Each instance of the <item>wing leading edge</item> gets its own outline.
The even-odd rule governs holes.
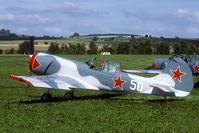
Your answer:
[[[70,88],[78,88],[89,89],[93,89],[97,90],[99,89],[95,87],[76,78],[70,77],[66,75],[57,75],[39,76],[17,76],[11,75],[9,78],[24,82],[32,86],[39,87],[50,88],[59,89],[70,90]]]

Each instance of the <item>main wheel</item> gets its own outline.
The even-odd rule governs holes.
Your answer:
[[[194,84],[194,88],[199,88],[199,82],[198,82]]]
[[[64,94],[64,98],[67,100],[69,100],[73,98],[73,93],[71,92],[67,92]]]
[[[44,93],[41,98],[41,99],[43,102],[47,102],[52,100],[52,95],[49,93]]]

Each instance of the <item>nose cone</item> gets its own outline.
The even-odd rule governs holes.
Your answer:
[[[36,54],[33,54],[30,60],[29,66],[30,68],[30,70],[34,70],[40,67],[41,66],[39,62],[36,57],[39,53],[34,53]]]
[[[44,53],[36,53],[34,54],[33,54],[30,60],[29,66],[31,71],[36,74],[41,75],[47,75],[55,73],[59,71],[60,69],[60,65],[59,61],[56,60],[56,56],[51,55]]]

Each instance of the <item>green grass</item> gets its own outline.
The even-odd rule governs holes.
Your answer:
[[[75,92],[75,99],[70,101],[66,101],[62,98],[65,91],[61,90],[52,90],[51,93],[55,99],[51,102],[45,103],[40,102],[40,96],[44,93],[46,89],[29,87],[24,83],[15,81],[7,77],[11,74],[18,75],[28,75],[29,73],[28,65],[25,61],[29,58],[26,56],[0,56],[0,132],[35,132],[90,132],[149,132],[199,132],[199,88],[195,88],[188,97],[180,98],[168,97],[167,101],[163,101],[163,97],[159,96],[117,93],[109,92],[105,99],[102,94],[105,92],[99,91],[84,90],[76,89]],[[150,66],[153,60],[160,57],[169,57],[167,56],[155,56],[135,55],[131,56],[127,55],[114,55],[110,56],[97,56],[102,60],[110,60],[122,63],[123,69],[141,69]],[[85,55],[80,56],[74,55],[64,56],[63,57],[84,61],[91,56]]]

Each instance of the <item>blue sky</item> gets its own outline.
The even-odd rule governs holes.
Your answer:
[[[92,0],[25,0],[6,0],[1,2],[0,7],[0,29],[3,28],[9,29],[13,32],[20,34],[40,36],[42,35],[65,36],[72,35],[75,31],[81,34],[104,33],[126,33],[143,35],[148,34],[158,37],[162,36],[167,37],[173,37],[178,36],[180,37],[199,38],[199,1],[197,0],[149,0],[102,0],[98,1]]]

